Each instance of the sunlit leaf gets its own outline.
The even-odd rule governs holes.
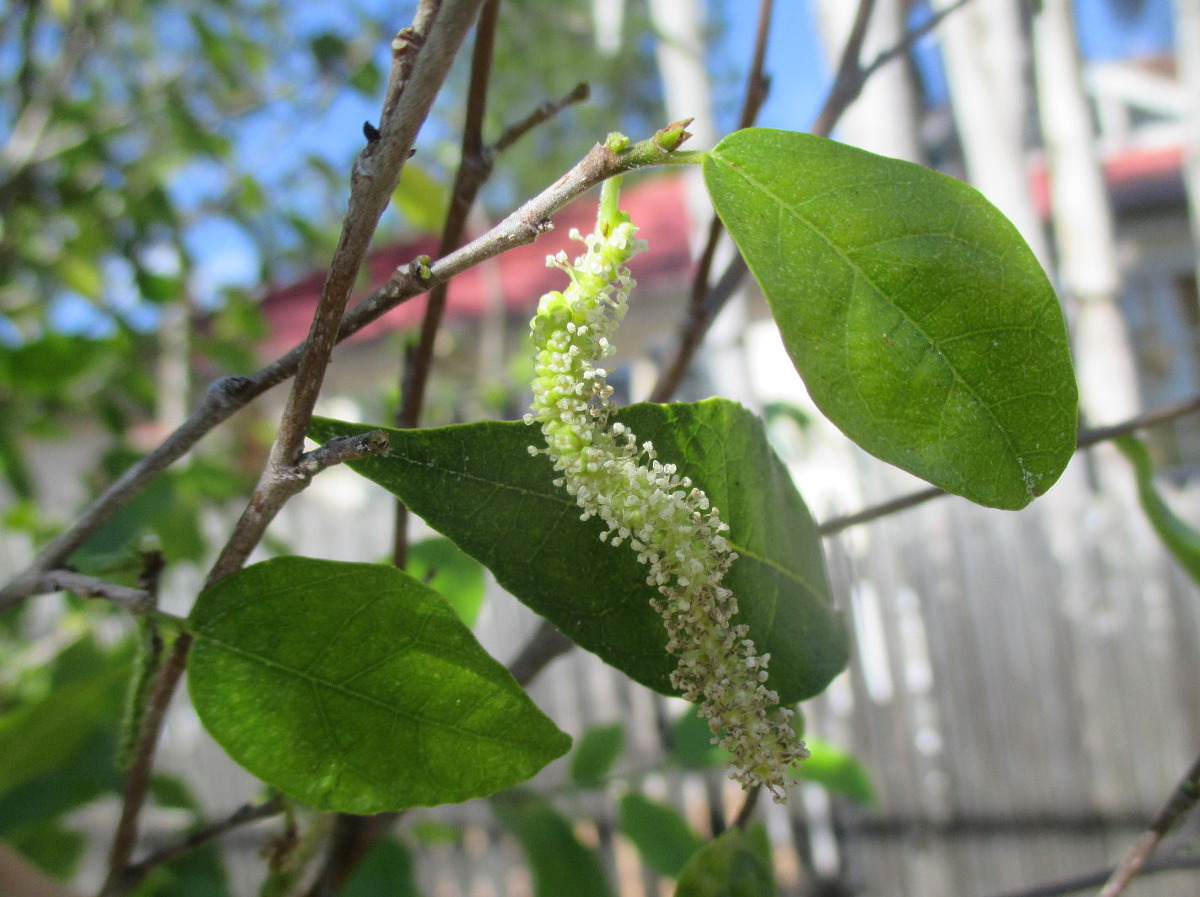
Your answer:
[[[972,187],[931,170],[806,134],[755,128],[734,133],[720,142],[704,159],[705,178],[715,206],[763,289],[793,360],[817,406],[849,437],[876,456],[983,505],[1020,509],[1055,483],[1075,449],[1077,394],[1062,312],[1052,287],[1033,254],[1011,223]]]
[[[203,723],[234,759],[263,780],[302,801],[323,809],[363,814],[460,801],[485,795],[525,780],[568,749],[571,740],[536,708],[505,668],[487,654],[442,597],[393,567],[285,557],[248,567],[201,593],[188,622],[196,640],[188,667],[192,700]]]

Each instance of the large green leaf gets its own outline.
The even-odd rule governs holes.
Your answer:
[[[692,856],[680,874],[674,897],[775,897],[776,888],[771,869],[770,846],[763,826],[756,825],[747,830],[732,828],[707,844]]]
[[[704,158],[704,173],[714,205],[763,289],[791,356],[816,404],[844,433],[868,451],[947,490],[988,506],[1019,509],[1056,482],[1075,448],[1077,395],[1062,313],[1051,284],[1017,230],[972,187],[937,172],[810,135],[753,128],[726,137]]]
[[[553,484],[554,474],[546,456],[530,456],[527,447],[541,439],[538,431],[519,422],[487,422],[424,430],[389,430],[391,453],[352,464],[353,468],[398,495],[415,512],[490,569],[504,587],[579,644],[651,688],[672,694],[669,677],[675,663],[665,650],[666,630],[649,601],[657,595],[633,551],[600,542],[604,526],[597,518],[581,523],[575,500]],[[652,440],[663,463],[673,462],[705,490],[730,527],[730,541],[739,555],[726,579],[740,603],[738,620],[747,624],[760,652],[771,652],[770,684],[787,704],[820,692],[847,663],[848,642],[842,618],[833,611],[817,528],[785,469],[768,445],[760,420],[738,404],[716,399],[697,403],[666,405],[638,404],[622,410],[615,418],[631,427],[641,441]],[[373,429],[361,425],[316,419],[311,434],[319,440]]]
[[[490,802],[493,811],[499,820],[520,842],[525,852],[534,880],[533,897],[612,897],[613,893],[602,864],[595,851],[580,843],[570,823],[550,803],[535,795],[514,791],[495,796]]]
[[[386,566],[283,557],[249,567],[202,592],[189,619],[195,642],[189,664],[189,687],[198,715],[218,742],[250,772],[299,799],[322,809],[363,814],[460,801],[486,795],[524,780],[567,750],[571,740],[541,713],[503,667],[488,655],[441,596],[401,571]]]

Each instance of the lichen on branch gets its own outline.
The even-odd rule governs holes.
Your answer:
[[[728,528],[706,494],[672,464],[660,462],[651,442],[638,443],[636,435],[622,423],[610,423],[613,391],[601,362],[614,352],[611,339],[626,311],[629,294],[635,284],[626,263],[646,248],[629,216],[618,208],[619,177],[605,182],[595,231],[586,237],[570,234],[588,247],[573,263],[563,251],[547,260],[571,278],[567,288],[543,295],[530,327],[536,351],[532,406],[525,423],[540,425],[546,443],[529,451],[548,454],[560,476],[554,482],[574,497],[585,520],[598,516],[609,528],[599,537],[613,545],[628,544],[648,569],[647,582],[660,592],[651,604],[663,618],[668,634],[667,650],[679,660],[670,682],[689,700],[698,703],[717,743],[731,751],[734,777],[745,786],[766,785],[779,802],[785,796],[786,768],[809,754],[790,726],[792,710],[780,707],[777,693],[767,687],[769,654],[759,654],[745,625],[733,623],[738,602],[722,580],[736,557],[725,536]]]

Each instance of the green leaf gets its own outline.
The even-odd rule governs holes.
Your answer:
[[[236,761],[268,783],[318,808],[362,815],[460,801],[494,792],[525,780],[568,749],[571,740],[539,711],[504,668],[486,653],[440,595],[392,567],[287,557],[253,565],[201,593],[189,619],[195,638],[188,669],[191,697],[203,724]]]
[[[623,748],[625,736],[624,727],[618,723],[593,727],[584,732],[577,743],[571,759],[570,775],[575,784],[585,787],[595,787],[602,784],[611,771]]]
[[[342,897],[418,897],[419,893],[415,880],[413,859],[410,851],[394,838],[387,838],[376,845],[358,867],[340,893]]]
[[[1018,510],[1053,485],[1075,448],[1077,394],[1063,316],[1051,284],[1017,230],[972,187],[937,172],[810,135],[756,128],[728,135],[704,158],[704,173],[714,205],[765,292],[792,359],[817,405],[846,435],[868,451],[947,490],[988,506]]]
[[[868,772],[852,755],[832,745],[818,739],[806,738],[806,745],[812,756],[787,770],[788,774],[795,779],[818,783],[831,791],[845,796],[860,803],[869,804],[874,802],[874,790]]]
[[[619,809],[619,828],[635,845],[646,864],[663,876],[674,878],[678,877],[690,858],[706,843],[673,808],[651,800],[637,792],[629,792],[622,798]]]
[[[576,642],[643,684],[667,694],[675,693],[668,680],[675,663],[665,649],[667,639],[663,623],[649,603],[657,594],[632,550],[600,542],[605,526],[597,519],[581,522],[575,500],[553,484],[554,473],[546,456],[530,456],[527,447],[541,438],[537,431],[519,422],[487,422],[424,430],[389,430],[390,454],[353,463],[351,467],[399,496],[411,509],[490,569],[500,584]],[[715,399],[689,404],[629,406],[614,417],[634,430],[640,441],[653,440],[662,463],[674,463],[707,493],[731,528],[729,539],[739,557],[725,579],[740,604],[736,620],[747,624],[760,652],[771,652],[770,684],[787,704],[820,692],[847,663],[848,641],[842,617],[833,611],[817,527],[784,468],[767,443],[760,420],[735,402]],[[317,418],[309,435],[321,441],[374,428]]]
[[[439,233],[444,221],[449,198],[445,183],[431,174],[424,168],[410,161],[403,167],[398,185],[393,195],[392,204],[407,224],[422,233]]]
[[[776,888],[771,869],[769,844],[762,826],[753,826],[747,831],[737,828],[730,829],[706,845],[691,858],[679,876],[675,897],[775,897]]]
[[[481,607],[485,592],[485,583],[482,565],[461,551],[451,540],[439,537],[424,540],[410,547],[407,570],[410,575],[434,589],[445,598],[468,627],[473,627]]]
[[[727,764],[732,756],[726,749],[712,743],[712,734],[707,720],[699,716],[693,707],[681,716],[674,726],[670,748],[670,756],[673,761],[686,768],[695,769],[703,769]]]
[[[1175,514],[1155,487],[1153,465],[1149,454],[1144,444],[1131,434],[1114,440],[1115,444],[1133,465],[1140,504],[1156,532],[1164,544],[1195,582],[1200,583],[1200,534]]]
[[[526,854],[534,882],[534,897],[614,897],[604,869],[596,853],[579,842],[570,823],[547,802],[535,796],[520,792],[509,792],[492,798],[491,807],[498,820],[519,840]]]
[[[120,663],[100,668],[93,675],[58,686],[43,699],[6,711],[0,721],[0,781],[0,796],[20,785],[68,764],[99,730],[116,722],[116,713],[129,671],[126,663]]]

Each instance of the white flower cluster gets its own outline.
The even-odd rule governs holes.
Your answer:
[[[619,422],[608,427],[612,391],[605,370],[594,363],[613,353],[610,338],[625,313],[633,282],[625,263],[645,248],[628,216],[617,210],[613,193],[602,204],[596,231],[584,238],[575,230],[570,236],[586,243],[587,252],[571,264],[563,252],[547,262],[564,270],[572,281],[565,291],[543,295],[530,327],[537,350],[532,409],[524,421],[540,424],[546,445],[529,451],[548,454],[562,476],[554,481],[576,498],[584,520],[597,516],[609,526],[600,538],[616,546],[627,541],[650,571],[646,580],[660,591],[652,606],[662,615],[669,635],[667,650],[679,659],[671,681],[686,699],[699,703],[717,743],[732,752],[735,778],[746,786],[766,784],[777,801],[783,801],[787,766],[809,754],[790,726],[792,710],[778,707],[778,694],[766,687],[770,654],[758,654],[745,626],[732,624],[738,603],[722,579],[736,557],[723,534],[729,529],[704,493],[672,465],[660,463],[650,441],[639,446],[634,433]]]

